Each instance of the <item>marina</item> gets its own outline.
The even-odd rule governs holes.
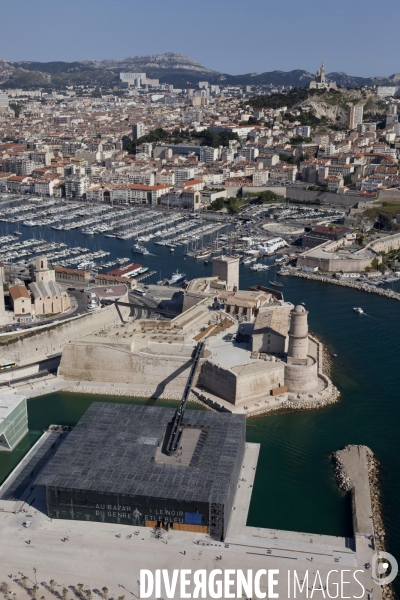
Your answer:
[[[376,294],[388,288],[400,289],[398,280],[371,287],[375,293],[366,294],[356,288],[361,282],[348,282],[331,279],[335,285],[329,286],[311,274],[304,273],[296,277],[283,277],[285,296],[306,305],[313,315],[310,326],[320,338],[329,340],[329,352],[340,357],[333,367],[333,380],[342,393],[340,402],[322,410],[270,415],[247,421],[247,440],[261,444],[259,473],[256,480],[248,521],[248,525],[349,536],[351,527],[349,499],[336,490],[329,460],[329,454],[347,443],[367,443],[388,472],[382,485],[386,521],[391,524],[387,547],[390,552],[399,553],[400,531],[395,524],[400,493],[398,482],[400,463],[395,452],[397,435],[393,417],[397,414],[395,368],[399,358],[397,346],[391,332],[398,330],[397,305]],[[15,236],[7,230],[7,223],[1,222],[0,247],[12,252],[40,251],[40,244],[66,244],[53,252],[61,252],[69,248],[85,250],[74,256],[86,257],[102,249],[110,254],[102,259],[117,265],[135,261],[131,250],[132,240],[122,240],[101,235],[86,236],[78,229],[56,231],[48,224],[35,228],[21,227],[22,236]],[[18,458],[38,436],[46,421],[74,424],[92,400],[76,394],[51,394],[46,397],[30,400],[27,405],[30,416],[30,434],[10,457],[0,457],[0,469],[4,477]],[[139,258],[152,274],[147,281],[154,282],[172,275],[176,269],[190,278],[209,274],[209,266],[187,254],[185,245],[177,245],[172,256],[167,245],[155,243],[164,239],[154,238],[144,243],[150,254]],[[241,284],[244,289],[258,284],[268,286],[271,272],[252,271],[248,263],[240,265]],[[218,248],[233,246],[234,224],[224,223],[219,231],[204,237],[203,246],[216,243],[218,233]],[[369,317],[369,327],[365,327],[365,320],[356,318],[352,309],[360,305]],[[280,481],[267,494],[262,472]],[[256,257],[257,262],[272,268],[277,262],[275,256]],[[380,392],[377,406],[378,380],[376,373],[385,380],[385,387]],[[197,219],[182,219],[182,223],[196,223]],[[369,341],[371,334],[376,341],[373,350]],[[357,345],[348,344],[348,338],[357,339]],[[32,255],[26,254],[22,260],[29,260]],[[101,258],[94,258],[96,264],[101,263]],[[22,245],[25,240],[36,243]],[[12,244],[22,244],[12,250]],[[243,250],[246,245],[240,241]],[[17,255],[12,264],[18,261]]]
[[[130,208],[93,205],[84,203],[47,200],[45,205],[37,198],[8,199],[3,197],[0,201],[0,259],[15,273],[22,272],[36,256],[45,254],[53,266],[90,271],[93,277],[99,273],[105,273],[132,260],[137,255],[143,263],[144,270],[136,275],[152,272],[148,277],[150,283],[172,279],[170,263],[172,254],[174,262],[187,279],[200,275],[213,257],[226,253],[242,255],[242,267],[261,272],[269,270],[274,254],[287,245],[285,239],[273,237],[256,235],[249,237],[239,225],[229,219],[217,220],[181,212],[167,212],[134,206]],[[19,236],[9,233],[9,223],[17,223]],[[184,261],[190,260],[190,270]],[[285,261],[280,257],[276,257],[280,262]]]

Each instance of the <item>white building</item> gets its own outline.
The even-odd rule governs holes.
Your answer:
[[[34,185],[34,193],[40,196],[52,196],[54,195],[53,191],[55,186],[59,184],[59,180],[58,177],[46,177],[46,178],[35,180]]]
[[[67,177],[65,181],[65,190],[66,198],[82,198],[86,191],[89,186],[90,182],[89,178],[85,175],[72,175]]]
[[[238,150],[238,155],[239,157],[243,157],[247,160],[251,161],[255,161],[256,159],[259,155],[259,149],[256,147],[248,146],[244,146]]]
[[[156,172],[155,181],[156,184],[164,184],[175,185],[176,179],[176,174],[172,171],[162,170]]]
[[[386,116],[386,128],[387,128],[394,125],[398,123],[397,104],[392,103],[391,105],[390,103]]]
[[[311,127],[309,126],[299,126],[297,127],[296,128],[296,135],[299,136],[306,137],[310,137],[311,135]]]
[[[218,160],[220,155],[220,149],[218,148],[206,147],[202,147],[200,150],[200,160],[201,162],[210,163],[214,162]]]
[[[358,125],[362,124],[363,120],[363,109],[364,109],[363,105],[353,105],[349,107],[348,121],[348,125],[349,129],[356,129]]]
[[[257,170],[253,173],[252,178],[253,186],[255,187],[259,187],[264,185],[268,182],[269,176],[269,172],[265,170]]]
[[[134,140],[139,138],[145,135],[145,125],[139,122],[132,125],[132,137]]]
[[[377,86],[377,95],[381,97],[386,97],[395,96],[398,90],[398,86]]]
[[[127,73],[120,73],[120,80],[123,85],[123,87],[129,86],[133,86],[140,87],[140,86],[142,82],[143,84],[146,79],[146,73],[142,73],[136,72],[131,73],[125,72]]]
[[[4,93],[0,93],[0,113],[8,113],[9,111],[9,102],[8,95]]]
[[[195,169],[192,167],[180,167],[174,169],[175,177],[175,182],[177,183],[190,180],[190,179],[194,179],[195,175]]]

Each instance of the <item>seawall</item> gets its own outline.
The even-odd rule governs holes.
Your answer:
[[[97,311],[65,323],[58,323],[57,326],[43,330],[33,335],[20,338],[12,341],[8,344],[0,347],[0,362],[16,362],[18,366],[33,362],[61,352],[64,346],[70,341],[96,332],[121,322],[129,316],[130,307],[118,307],[113,305],[103,308]]]
[[[392,299],[400,300],[400,294],[391,290],[381,289],[371,285],[358,282],[348,282],[341,280],[319,275],[315,275],[299,271],[289,270],[283,275],[296,277],[328,283],[343,287],[347,287],[368,293],[372,293]]]

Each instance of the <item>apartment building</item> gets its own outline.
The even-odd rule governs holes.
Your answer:
[[[65,178],[65,192],[66,198],[70,199],[77,198],[82,198],[86,192],[86,191],[89,186],[90,182],[89,178],[85,175],[72,175]]]

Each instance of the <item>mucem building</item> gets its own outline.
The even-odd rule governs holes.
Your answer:
[[[246,420],[244,415],[188,410],[184,413],[177,452],[170,456],[167,447],[175,411],[165,408],[94,402],[51,459],[40,476],[38,483],[46,486],[48,516],[52,518],[105,522],[154,527],[159,526],[181,530],[209,533],[213,539],[223,540],[226,534],[244,453]]]
[[[28,419],[26,397],[19,395],[4,394],[0,400],[0,452],[12,452],[17,445],[29,432],[28,425]]]

